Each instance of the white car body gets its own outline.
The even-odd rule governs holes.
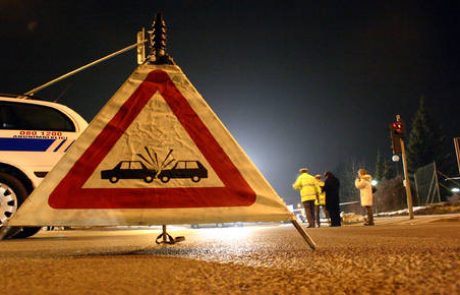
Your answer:
[[[46,175],[56,164],[89,124],[77,113],[68,107],[58,103],[26,98],[27,97],[0,95],[0,208],[0,226],[11,217],[30,192],[37,187]]]
[[[64,105],[56,103],[31,99],[20,99],[16,98],[0,97],[0,107],[3,102],[10,102],[16,104],[24,104],[40,106],[51,108],[60,112],[69,119],[75,125],[75,131],[44,130],[36,129],[8,129],[8,126],[0,126],[0,164],[6,164],[15,167],[24,173],[30,180],[35,188],[42,181],[45,173],[50,171],[87,126],[88,124],[80,115],[68,107]]]

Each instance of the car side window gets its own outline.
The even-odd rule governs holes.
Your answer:
[[[0,129],[36,130],[53,131],[60,131],[71,132],[76,131],[75,125],[73,123],[66,115],[55,109],[45,106],[24,103],[6,102],[0,102],[0,112],[1,116]]]
[[[197,162],[193,161],[191,162],[187,162],[187,168],[190,169],[197,169],[198,167],[198,166]]]
[[[142,169],[142,166],[140,162],[132,162],[131,165],[131,169]]]

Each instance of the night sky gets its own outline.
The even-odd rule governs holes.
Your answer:
[[[290,188],[300,167],[308,167],[315,174],[334,169],[339,162],[354,159],[368,163],[368,168],[373,171],[377,149],[386,157],[391,156],[388,126],[398,112],[409,123],[423,94],[435,120],[439,123],[450,145],[452,136],[460,136],[460,43],[460,1],[191,1],[65,1],[43,0],[26,1],[2,0],[0,4],[0,60],[1,68],[0,93],[23,93],[56,77],[135,42],[136,32],[143,26],[150,27],[156,12],[162,11],[168,25],[168,51],[265,176],[287,203],[298,203],[298,194]],[[56,100],[73,108],[89,121],[99,110],[137,66],[135,52],[131,51],[38,93],[37,96],[49,100]]]

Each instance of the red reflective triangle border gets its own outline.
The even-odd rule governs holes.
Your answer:
[[[250,206],[256,201],[256,194],[246,181],[205,125],[173,83],[167,73],[161,70],[154,70],[148,74],[146,78],[129,98],[125,102],[116,114],[77,161],[49,196],[48,202],[51,207],[57,209],[116,209],[153,208],[185,208]],[[84,184],[105,157],[142,110],[150,99],[158,90],[177,118],[223,183],[225,187],[155,188],[83,188]]]

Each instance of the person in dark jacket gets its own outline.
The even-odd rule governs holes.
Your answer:
[[[323,190],[326,194],[326,208],[329,212],[331,220],[331,226],[334,227],[341,226],[340,209],[339,203],[340,203],[339,195],[340,183],[338,179],[333,175],[333,173],[329,171],[325,173],[325,182]]]

